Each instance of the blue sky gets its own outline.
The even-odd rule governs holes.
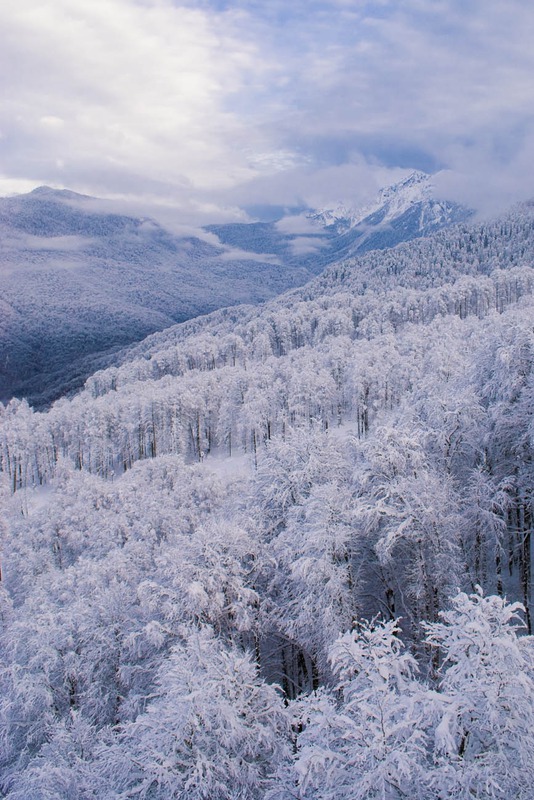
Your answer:
[[[17,4],[0,3],[0,71],[3,101],[0,107],[0,194],[25,191],[44,183],[129,203],[189,221],[244,219],[244,209],[269,203],[285,206],[367,202],[380,186],[395,181],[413,167],[436,172],[436,192],[491,212],[534,194],[531,172],[534,150],[534,5],[522,0],[298,0],[108,0],[19,0]]]

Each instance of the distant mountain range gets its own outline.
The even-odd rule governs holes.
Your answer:
[[[222,243],[261,253],[275,254],[294,267],[304,267],[316,275],[328,265],[372,250],[392,247],[402,242],[426,236],[452,224],[467,220],[473,212],[454,202],[433,199],[432,176],[416,170],[403,180],[380,191],[374,203],[358,209],[351,209],[341,204],[319,210],[309,209],[300,215],[266,223],[239,223],[207,226],[206,230],[215,233]]]
[[[0,199],[0,400],[23,395],[37,406],[43,406],[72,389],[78,388],[89,374],[108,363],[117,349],[140,340],[149,334],[224,306],[264,301],[319,274],[327,266],[371,249],[381,249],[418,237],[467,218],[472,213],[456,204],[432,200],[431,177],[415,172],[404,181],[382,191],[374,205],[358,210],[340,207],[313,211],[267,223],[212,225],[198,231],[198,235],[177,236],[152,220],[108,212],[94,198],[41,186],[29,194]]]

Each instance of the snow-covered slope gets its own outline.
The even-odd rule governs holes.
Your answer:
[[[354,209],[349,207],[342,203],[313,212],[308,213],[308,217],[324,227],[334,230],[338,233],[344,233],[378,213],[384,223],[396,218],[408,211],[414,204],[429,203],[433,198],[433,188],[431,175],[420,171],[414,171],[408,177],[397,183],[381,189],[373,203]]]
[[[339,337],[344,331],[352,337],[371,337],[379,333],[395,331],[405,321],[421,321],[446,314],[483,315],[493,306],[500,310],[522,295],[531,293],[532,267],[534,263],[534,202],[517,207],[507,215],[489,222],[460,224],[423,239],[411,241],[385,251],[374,251],[334,264],[308,283],[271,300],[259,309],[247,305],[223,309],[154,334],[117,354],[112,368],[90,378],[88,384],[91,392],[115,390],[123,383],[159,379],[167,375],[177,375],[192,368],[207,369],[210,362],[228,364],[251,347],[261,361],[264,351],[286,354],[307,344],[317,346],[332,333]]]
[[[142,219],[101,211],[95,199],[42,187],[29,194],[0,200],[0,400],[22,394],[40,403],[64,392],[70,385],[79,385],[114,348],[145,338],[147,334],[223,306],[241,302],[258,303],[308,279],[311,273],[295,266],[290,276],[276,259],[232,251],[211,236],[175,236],[150,219]]]
[[[406,180],[381,192],[374,205],[358,211],[339,209],[307,214],[305,234],[292,232],[285,222],[211,226],[195,235],[176,236],[152,220],[108,212],[93,198],[43,187],[21,196],[0,200],[0,400],[23,395],[39,406],[82,384],[88,375],[108,363],[116,349],[180,322],[239,302],[256,304],[308,281],[329,265],[352,255],[425,235],[468,216],[466,209],[432,200],[430,177],[416,172]]]
[[[2,550],[0,669],[0,794],[5,800],[142,798],[196,800],[334,799],[377,796],[426,799],[473,797],[530,800],[534,781],[534,699],[533,632],[532,537],[534,466],[534,208],[526,206],[491,224],[462,225],[386,252],[369,253],[333,267],[307,285],[258,307],[224,309],[153,335],[131,350],[129,360],[91,377],[84,391],[37,414],[22,400],[0,407],[0,528]]]

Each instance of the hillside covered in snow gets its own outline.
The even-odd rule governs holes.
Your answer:
[[[331,214],[305,219],[306,236],[298,232],[303,220],[216,226],[175,234],[148,218],[138,218],[111,211],[92,197],[41,187],[26,195],[0,199],[0,400],[15,396],[28,398],[32,404],[43,407],[58,397],[80,387],[87,376],[112,361],[117,350],[153,332],[222,307],[243,303],[258,303],[304,283],[328,265],[362,248],[381,247],[423,235],[467,216],[464,209],[432,200],[430,177],[418,174],[382,192],[373,207],[332,224]]]
[[[114,366],[91,375],[82,391],[39,413],[18,399],[0,407],[2,557],[0,667],[0,795],[4,798],[238,800],[371,800],[530,799],[534,780],[534,641],[532,637],[532,547],[534,436],[534,205],[527,204],[492,222],[458,225],[424,238],[336,263],[309,283],[263,305],[223,309],[154,334],[121,354]]]

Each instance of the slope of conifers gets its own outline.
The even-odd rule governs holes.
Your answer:
[[[17,400],[2,408],[0,433],[3,485],[1,694],[2,758],[0,791],[10,800],[25,797],[96,798],[374,798],[530,797],[533,759],[527,732],[534,718],[531,636],[516,638],[520,617],[531,633],[531,558],[534,372],[534,220],[528,206],[495,223],[461,228],[333,268],[315,282],[259,309],[230,309],[156,335],[130,352],[124,364],[92,376],[83,392],[39,414]],[[272,689],[278,682],[289,705]],[[524,607],[506,605],[504,594]],[[376,727],[377,713],[388,725]]]

